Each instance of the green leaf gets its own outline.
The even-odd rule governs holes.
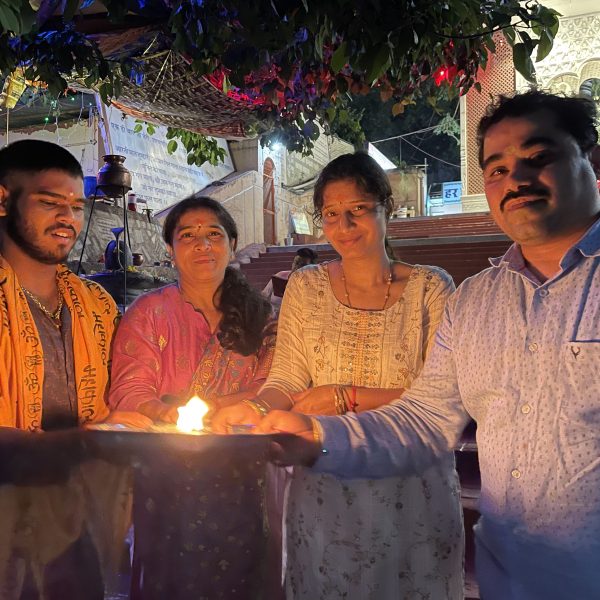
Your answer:
[[[121,79],[115,78],[113,81],[113,89],[112,98],[115,99],[119,97],[121,93],[122,89]]]
[[[142,131],[143,127],[141,124],[136,124],[133,130],[134,133],[140,133]]]
[[[392,114],[394,117],[399,115],[403,113],[405,109],[405,105],[401,102],[397,102],[399,103],[395,103],[392,107]]]
[[[9,31],[17,35],[22,34],[21,20],[18,13],[11,7],[0,4],[0,23],[2,27],[2,30]]]
[[[23,3],[20,9],[21,29],[21,34],[26,34],[30,32],[37,23],[36,18],[36,13],[33,9],[30,3]]]
[[[167,150],[169,154],[173,154],[177,149],[178,145],[176,140],[170,140],[167,146]]]
[[[495,53],[496,51],[496,45],[492,36],[489,36],[485,41],[485,45],[486,45],[490,52]]]
[[[545,58],[550,52],[553,46],[553,39],[549,33],[544,30],[541,34],[539,40],[539,44],[537,49],[536,62],[539,62]]]
[[[90,88],[96,83],[97,79],[96,75],[92,73],[93,74],[88,75],[84,80],[86,87]]]
[[[469,10],[465,5],[463,1],[457,0],[453,5],[453,9],[456,13],[462,22],[469,17]]]
[[[519,36],[523,42],[528,47],[530,47],[532,43],[532,39],[528,32],[523,30],[519,30],[518,33]]]
[[[228,77],[225,75],[223,79],[223,93],[227,94],[232,87],[231,83]]]
[[[322,27],[318,32],[315,37],[315,52],[317,56],[320,60],[323,60],[323,51],[324,41],[327,31]]]
[[[344,40],[338,47],[333,54],[331,61],[331,68],[334,74],[337,74],[346,64],[348,60],[347,53],[347,44]]]
[[[520,42],[514,45],[513,50],[513,60],[515,67],[524,78],[531,83],[535,83],[534,66],[529,53],[525,44]]]
[[[511,46],[513,46],[515,42],[516,37],[516,33],[513,27],[509,27],[503,30],[503,32],[504,37],[505,37]]]
[[[388,46],[384,44],[377,51],[372,60],[366,76],[366,80],[369,84],[375,81],[386,71],[390,64],[390,50]]]

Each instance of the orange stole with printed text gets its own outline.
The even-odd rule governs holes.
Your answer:
[[[24,293],[11,266],[0,255],[0,426],[11,427],[33,431],[41,428],[44,367],[43,352],[37,329]],[[107,417],[109,412],[105,398],[108,386],[112,337],[118,317],[116,305],[108,293],[96,283],[79,278],[62,264],[57,269],[58,288],[71,315],[74,363],[78,406],[79,423],[100,421]]]

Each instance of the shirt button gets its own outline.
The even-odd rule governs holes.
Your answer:
[[[546,297],[549,295],[549,291],[545,288],[543,288],[539,290],[539,296],[542,297]]]
[[[513,469],[511,472],[511,476],[516,479],[519,479],[521,476],[521,472],[517,469]]]
[[[521,412],[524,414],[529,414],[531,411],[531,407],[529,404],[525,404],[521,406]]]
[[[532,352],[536,352],[538,349],[538,344],[534,342],[529,344],[528,349]]]

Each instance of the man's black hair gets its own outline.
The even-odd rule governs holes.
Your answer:
[[[54,143],[38,140],[21,140],[12,143],[0,150],[0,184],[4,184],[6,177],[15,172],[28,173],[35,173],[53,169],[62,171],[74,177],[83,178],[83,172],[80,164],[77,160],[69,151]]]
[[[554,115],[556,126],[572,136],[584,153],[591,151],[598,142],[598,133],[596,128],[597,116],[596,105],[592,99],[584,97],[557,95],[537,90],[531,90],[527,92],[510,96],[500,96],[488,108],[486,114],[481,120],[478,127],[477,138],[479,149],[479,164],[483,167],[483,146],[484,138],[489,128],[507,118],[518,118],[527,116],[533,113],[545,110]]]

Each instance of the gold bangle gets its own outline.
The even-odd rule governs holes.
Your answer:
[[[259,403],[248,399],[245,399],[241,402],[246,404],[252,408],[261,418],[265,417],[269,412],[266,407]]]
[[[323,447],[323,431],[321,425],[317,419],[311,417],[312,428],[313,438],[315,442],[318,446],[321,454],[326,454],[328,453],[327,449]]]
[[[350,405],[347,386],[340,386],[340,391],[343,404],[344,411],[343,414],[346,414],[349,410],[349,403]]]
[[[345,414],[347,411],[345,400],[343,394],[343,386],[335,386],[334,389],[334,399],[336,414],[341,416]]]
[[[340,414],[340,401],[337,387],[333,387],[334,400],[334,404],[335,414],[338,415]]]

